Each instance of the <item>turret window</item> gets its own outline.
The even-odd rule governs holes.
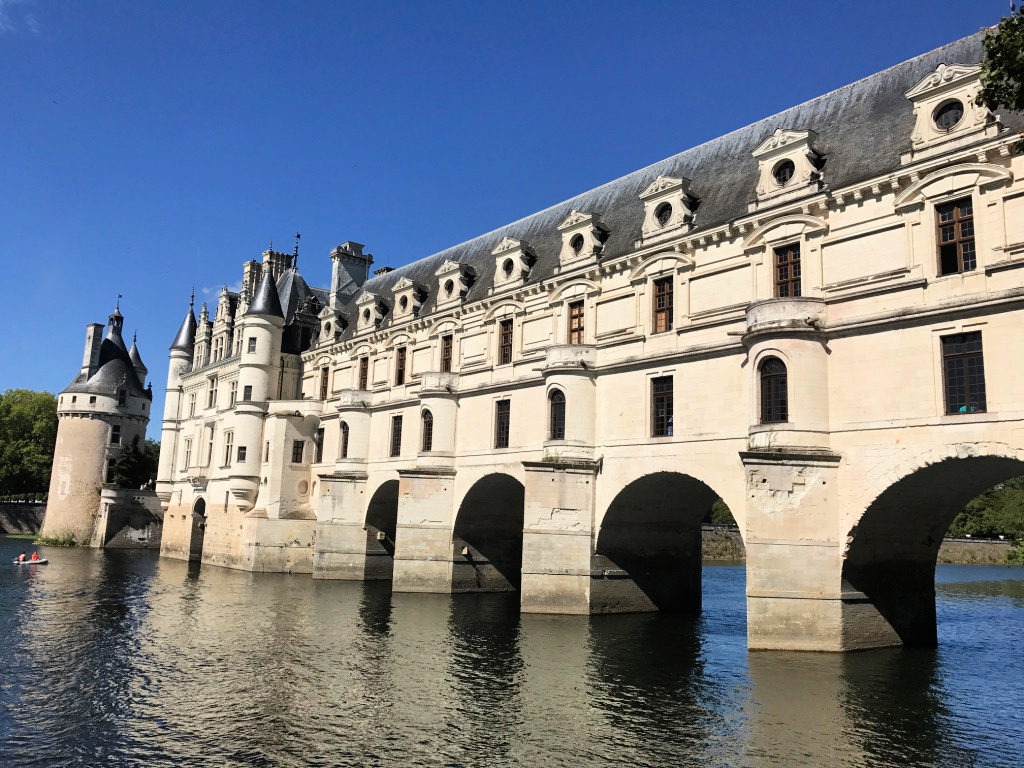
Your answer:
[[[346,422],[342,421],[340,425],[340,449],[339,458],[344,459],[348,458],[349,450],[349,426]]]
[[[118,405],[122,406],[126,405],[127,401],[127,390],[122,388],[118,390]]]
[[[121,441],[121,426],[116,424],[111,426],[110,441],[110,445],[120,445]]]
[[[233,453],[233,432],[229,431],[225,433],[224,462],[223,462],[225,466],[230,466]]]
[[[761,411],[760,420],[762,424],[788,422],[788,377],[786,365],[776,357],[768,357],[759,365],[761,404]]]
[[[565,397],[563,392],[557,389],[553,389],[549,396],[550,427],[549,432],[549,439],[554,440],[561,440],[565,439]]]
[[[291,462],[297,464],[303,462],[304,446],[304,440],[293,440]]]
[[[184,441],[184,455],[183,468],[186,469],[191,465],[192,445],[192,439],[187,437]]]
[[[394,415],[392,419],[390,454],[391,457],[398,457],[401,452],[402,430],[402,425],[403,419],[402,415]]]
[[[256,353],[257,341],[256,337],[249,337],[247,344],[247,353]]]
[[[252,400],[252,385],[247,385],[243,387],[243,396],[242,398],[245,403]]]
[[[240,464],[246,460],[247,450],[246,446],[239,446],[237,450],[237,460]]]
[[[430,452],[432,449],[433,418],[432,413],[428,410],[424,410],[421,417],[421,430],[422,434],[421,449],[422,452]]]

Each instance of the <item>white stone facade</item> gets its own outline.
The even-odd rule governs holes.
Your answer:
[[[193,353],[172,348],[159,489],[167,507],[162,554],[239,568],[310,573],[319,578],[392,579],[395,591],[520,590],[523,611],[569,613],[700,608],[700,522],[717,496],[727,502],[741,528],[748,553],[748,620],[750,647],[830,650],[934,641],[934,560],[943,531],[966,500],[998,481],[1024,473],[1024,373],[1015,344],[1024,323],[1024,162],[1015,150],[1022,121],[975,108],[980,43],[976,35],[795,108],[456,248],[367,281],[370,259],[356,243],[339,246],[330,290],[306,290],[305,314],[290,305],[298,271],[270,250],[239,296],[223,292],[213,319],[203,317]],[[281,295],[281,317],[248,311],[260,274],[271,272]]]

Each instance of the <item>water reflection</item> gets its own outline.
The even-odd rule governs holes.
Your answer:
[[[190,766],[583,766],[596,765],[703,766],[996,766],[1017,764],[1024,682],[1019,646],[1024,572],[941,571],[939,588],[940,646],[937,651],[884,650],[846,655],[746,653],[742,569],[705,569],[705,610],[700,618],[659,614],[601,617],[519,616],[515,595],[392,595],[386,584],[321,581],[205,568],[134,553],[60,552],[48,570],[0,573],[0,755],[4,766],[101,765]]]

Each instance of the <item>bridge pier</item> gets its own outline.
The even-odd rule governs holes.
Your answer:
[[[392,587],[395,592],[451,593],[452,589],[452,520],[455,486],[455,470],[447,467],[434,467],[400,471],[397,527],[395,537],[395,561]]]

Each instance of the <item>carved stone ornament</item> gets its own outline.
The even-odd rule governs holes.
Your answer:
[[[581,212],[574,209],[569,214],[558,226],[559,230],[576,227],[582,224],[593,220],[593,214]]]
[[[940,88],[944,89],[962,82],[979,78],[981,66],[977,65],[972,66],[956,64],[952,65],[940,64],[935,71],[929,74],[904,94],[908,99],[918,100],[921,96]]]

